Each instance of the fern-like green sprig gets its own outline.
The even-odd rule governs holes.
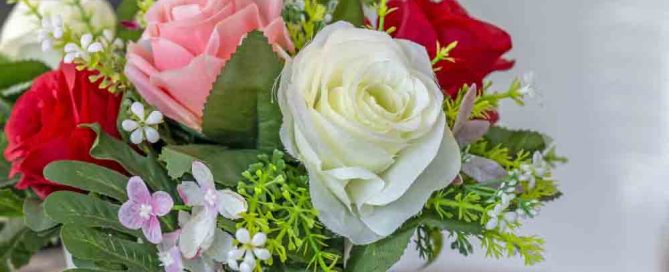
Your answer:
[[[332,237],[317,219],[318,213],[311,203],[306,177],[303,170],[287,164],[283,159],[283,153],[276,150],[272,156],[263,155],[259,156],[259,162],[250,166],[249,170],[242,173],[243,179],[238,185],[237,190],[248,202],[248,210],[237,225],[237,229],[243,227],[252,233],[263,232],[268,235],[267,249],[283,263],[290,259],[304,262],[310,269],[326,271],[333,271],[341,258],[339,253],[329,248],[328,242]],[[268,264],[272,264],[271,258]]]

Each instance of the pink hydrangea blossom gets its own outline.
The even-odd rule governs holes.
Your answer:
[[[139,177],[135,176],[130,179],[127,185],[127,192],[129,200],[122,205],[118,214],[119,219],[122,225],[130,229],[136,230],[141,228],[147,240],[156,245],[162,241],[162,234],[160,224],[158,217],[164,216],[169,213],[173,205],[173,200],[168,193],[160,191],[151,194],[143,180]]]

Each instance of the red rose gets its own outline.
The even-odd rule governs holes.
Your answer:
[[[111,166],[110,163],[95,160],[88,154],[96,134],[85,128],[78,128],[78,125],[88,123],[99,123],[106,132],[118,137],[116,123],[120,102],[120,97],[98,88],[98,84],[89,82],[90,72],[78,72],[73,65],[63,64],[59,70],[46,73],[35,80],[33,86],[17,100],[5,128],[8,141],[8,146],[4,153],[6,159],[12,163],[11,176],[21,173],[21,180],[15,185],[19,189],[31,188],[39,197],[44,198],[52,192],[59,190],[74,190],[72,188],[46,180],[42,173],[45,166],[51,162],[59,160],[74,160],[91,162]]]
[[[501,57],[512,48],[511,38],[505,31],[493,25],[476,19],[469,16],[465,9],[454,0],[446,0],[436,3],[431,0],[390,0],[389,7],[398,9],[386,17],[386,28],[396,27],[396,31],[392,34],[397,38],[407,39],[425,46],[431,57],[435,57],[437,40],[443,47],[456,40],[458,44],[449,55],[455,59],[454,63],[443,61],[437,65],[443,68],[436,73],[440,84],[447,95],[455,96],[460,88],[466,84],[476,84],[481,87],[483,79],[491,72],[510,69],[514,63]]]

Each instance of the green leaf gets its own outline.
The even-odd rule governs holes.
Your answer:
[[[537,132],[524,130],[513,130],[496,126],[491,128],[485,136],[485,137],[493,146],[498,145],[508,148],[511,154],[516,154],[522,150],[532,153],[536,151],[543,151],[547,146],[548,138],[542,134]]]
[[[41,62],[32,60],[27,60],[25,61],[21,61],[4,63],[0,63],[0,89],[4,89],[9,88],[15,85],[31,81],[38,76],[46,72],[51,70],[50,67]]]
[[[64,225],[61,231],[61,238],[66,248],[72,255],[82,259],[109,262],[121,264],[127,267],[127,271],[161,271],[157,257],[156,246],[149,244],[141,244],[121,239],[96,230],[72,224]]]
[[[426,212],[423,213],[423,214],[417,217],[411,219],[406,223],[404,227],[416,227],[420,225],[426,225],[430,227],[437,228],[442,230],[463,232],[473,234],[479,234],[483,232],[483,227],[477,222],[466,222],[459,220],[440,218],[438,215]]]
[[[80,226],[108,228],[129,234],[138,237],[143,237],[136,231],[125,228],[119,221],[118,216],[119,205],[112,204],[100,199],[78,193],[66,191],[59,191],[51,194],[45,201],[44,205],[47,216],[55,221],[64,225],[69,224],[76,224]]]
[[[78,161],[55,161],[46,166],[44,170],[44,175],[48,180],[62,184],[78,188],[83,190],[98,193],[113,198],[122,202],[127,201],[126,189],[128,177],[114,170],[91,163]]]
[[[9,189],[2,189],[0,192],[0,217],[18,217],[23,215],[23,199],[18,196],[13,190]]]
[[[106,160],[112,160],[122,165],[129,173],[142,177],[151,189],[158,191],[166,191],[172,195],[176,195],[176,184],[169,179],[166,172],[158,162],[154,155],[144,156],[138,153],[125,143],[117,139],[110,136],[102,131],[99,124],[88,124],[83,126],[92,129],[98,136],[93,145],[90,151],[91,156],[97,159]]]
[[[25,225],[33,231],[38,232],[44,231],[54,227],[58,224],[50,218],[46,216],[45,211],[43,206],[43,202],[38,199],[32,198],[26,198],[24,202],[23,209],[25,215],[24,219]]]
[[[345,21],[349,22],[354,25],[359,27],[363,25],[364,21],[364,16],[362,6],[360,0],[340,0],[337,5],[337,6],[333,15],[333,22],[340,21]]]
[[[237,148],[256,148],[258,137],[259,100],[264,103],[267,99],[257,97],[261,95],[271,94],[275,81],[278,77],[283,66],[282,62],[276,55],[262,33],[257,30],[248,34],[235,53],[227,63],[215,83],[205,106],[203,118],[203,131],[206,136],[220,143]],[[265,106],[261,106],[261,112],[265,119],[267,114],[272,111]],[[270,138],[263,138],[263,145],[268,146],[265,141]],[[270,131],[271,127],[264,127]]]
[[[221,146],[207,145],[184,145],[180,146],[165,146],[159,158],[166,163],[169,175],[176,180],[191,171],[192,161],[196,160],[201,161],[208,165],[211,170],[216,182],[228,186],[236,186],[241,179],[241,173],[248,169],[249,165],[257,161],[258,151],[254,150],[228,150]]]
[[[256,148],[262,152],[267,153],[271,153],[275,150],[281,150],[282,148],[279,133],[282,122],[282,114],[277,101],[274,98],[273,92],[264,90],[258,90],[258,102],[257,106],[258,122],[258,136]]]
[[[385,272],[395,264],[402,256],[416,229],[415,227],[410,227],[401,229],[394,234],[372,244],[360,246],[354,246],[350,254],[350,258],[347,264],[346,271],[353,272]]]
[[[6,222],[0,233],[0,271],[14,271],[28,263],[32,255],[47,244],[52,237],[50,236],[40,236],[36,233],[25,227],[22,219],[13,219]]]
[[[117,26],[117,36],[123,40],[134,41],[138,40],[141,36],[142,30],[133,30],[127,29],[120,24],[121,22],[126,21],[134,21],[135,17],[139,10],[139,7],[137,3],[138,0],[122,0],[118,6],[116,10],[116,16],[119,23]]]

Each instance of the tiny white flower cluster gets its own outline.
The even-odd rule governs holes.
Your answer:
[[[487,213],[490,218],[488,222],[485,227],[488,230],[492,230],[499,227],[499,232],[505,232],[509,224],[517,221],[519,215],[515,212],[504,212],[510,205],[512,200],[517,196],[514,194],[501,193],[501,202],[497,204],[494,208]]]
[[[241,228],[236,231],[235,237],[239,244],[236,248],[231,250],[228,254],[228,258],[227,263],[233,271],[249,272],[253,271],[256,265],[256,259],[263,261],[268,260],[271,256],[270,252],[264,248],[267,238],[265,234],[261,232],[256,233],[252,239],[248,230],[244,228]],[[241,260],[241,263],[237,262]]]
[[[66,63],[73,63],[75,59],[89,60],[90,54],[100,52],[104,50],[102,43],[93,41],[94,38],[92,34],[88,33],[83,35],[80,39],[80,44],[71,43],[67,43],[64,48],[65,54],[63,61]]]
[[[544,160],[543,155],[538,151],[533,154],[532,164],[522,164],[520,167],[520,171],[518,174],[518,180],[528,182],[528,188],[531,189],[535,187],[536,183],[536,178],[546,178],[548,173],[549,167],[548,163]]]
[[[125,46],[123,42],[120,38],[115,38],[113,31],[107,29],[103,31],[102,37],[100,37],[98,41],[94,41],[94,37],[93,34],[89,33],[83,35],[80,40],[80,44],[70,43],[66,44],[64,48],[65,53],[64,62],[67,63],[72,63],[74,60],[79,59],[86,61],[90,58],[90,54],[101,52],[110,46],[114,49],[121,49]]]
[[[127,132],[132,132],[130,136],[130,141],[135,144],[141,144],[145,139],[150,143],[155,143],[159,141],[160,137],[158,130],[154,127],[163,122],[163,114],[158,111],[153,111],[149,114],[145,116],[145,109],[143,104],[139,102],[134,102],[130,108],[131,112],[135,115],[133,119],[127,119],[122,122],[122,128]]]
[[[62,18],[57,15],[50,17],[44,17],[41,23],[41,27],[38,32],[38,38],[40,42],[42,51],[47,51],[53,48],[54,43],[62,38],[64,33],[64,26]]]
[[[530,98],[535,96],[536,94],[535,86],[534,81],[534,73],[532,72],[528,72],[523,75],[521,82],[521,89],[520,87],[519,92],[523,97],[527,97]]]
[[[526,205],[529,206],[524,209],[519,207],[516,211],[517,214],[523,219],[533,218],[539,215],[539,201],[536,200],[532,200]]]

